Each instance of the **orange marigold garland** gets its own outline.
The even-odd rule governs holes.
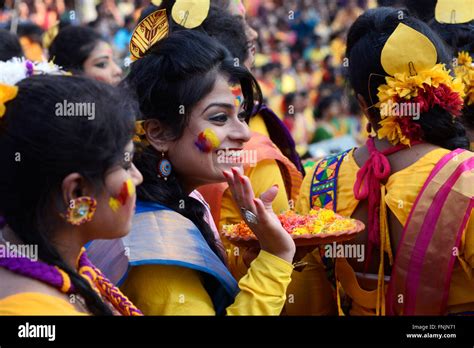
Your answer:
[[[386,138],[394,145],[401,143],[405,145],[410,145],[411,141],[417,141],[422,139],[423,135],[420,125],[413,121],[412,115],[403,115],[391,116],[392,109],[381,107],[384,105],[398,105],[405,103],[419,106],[418,109],[420,113],[425,113],[437,106],[445,110],[455,117],[460,116],[463,105],[464,88],[460,78],[453,78],[443,64],[436,64],[433,68],[428,70],[419,72],[417,75],[411,76],[405,73],[395,74],[395,77],[386,77],[386,84],[379,86],[378,93],[379,103],[377,104],[381,109],[381,116],[382,120],[379,123],[381,127],[378,131],[378,135],[379,139]]]
[[[468,106],[473,105],[474,103],[474,68],[472,59],[468,52],[459,52],[457,59],[457,66],[455,69],[456,76],[461,79],[464,85],[465,101]]]

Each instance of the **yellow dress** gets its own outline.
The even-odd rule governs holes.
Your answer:
[[[70,303],[63,299],[42,293],[28,292],[16,294],[0,299],[0,315],[10,316],[37,315],[51,316],[74,315],[87,315],[86,313],[80,312]]]
[[[151,265],[133,267],[121,289],[145,315],[215,315],[215,311],[210,297],[204,287],[203,280],[199,272],[191,269],[177,266]],[[234,303],[227,308],[227,315],[279,315],[285,302],[285,294],[293,268],[291,264],[265,251],[261,251],[259,255],[252,263],[247,273],[239,282],[240,291],[236,297]]]
[[[385,203],[401,224],[404,226],[408,218],[409,213],[421,189],[435,165],[450,150],[442,149],[436,149],[426,154],[416,162],[406,168],[391,175],[385,186],[386,190]],[[474,220],[471,216],[466,229],[463,233],[459,251],[458,260],[453,271],[447,306],[448,312],[462,312],[474,310],[474,279],[473,275],[474,261]],[[375,315],[376,301],[376,290],[370,291],[363,290],[357,282],[354,270],[344,259],[340,259],[340,271],[338,277],[344,290],[352,299],[351,315]],[[337,213],[343,216],[351,216],[360,201],[354,199],[353,189],[356,179],[356,174],[359,168],[354,159],[352,150],[342,162],[339,170],[337,190]],[[296,210],[303,214],[308,213],[310,209],[309,197],[312,177],[317,164],[312,169],[308,171],[302,185],[296,206]],[[311,254],[320,261],[318,250]],[[319,296],[312,293],[308,292],[307,296]],[[325,299],[313,300],[318,303]]]

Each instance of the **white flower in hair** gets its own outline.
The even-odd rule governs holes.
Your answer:
[[[7,61],[0,61],[0,83],[10,85],[14,85],[24,79],[33,75],[47,74],[50,75],[62,75],[67,74],[60,67],[50,62],[33,62],[28,60],[23,57],[15,57]]]

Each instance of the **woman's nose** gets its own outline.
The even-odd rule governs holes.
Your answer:
[[[132,170],[131,174],[134,185],[136,186],[140,185],[143,181],[143,177],[141,173],[132,162]]]

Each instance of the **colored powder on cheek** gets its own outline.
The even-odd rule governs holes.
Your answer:
[[[135,192],[135,187],[131,179],[127,179],[123,184],[120,193],[115,197],[111,197],[109,200],[109,205],[114,212],[118,211],[119,207],[125,205],[129,197],[133,195]]]
[[[195,143],[196,146],[201,152],[208,153],[212,151],[212,149],[217,148],[220,146],[220,141],[215,132],[211,129],[207,128],[202,132],[198,135],[198,138]]]
[[[231,87],[231,91],[235,98],[234,101],[234,105],[237,107],[235,108],[240,108],[241,105],[243,101],[242,91],[240,86],[236,85],[232,86]]]

